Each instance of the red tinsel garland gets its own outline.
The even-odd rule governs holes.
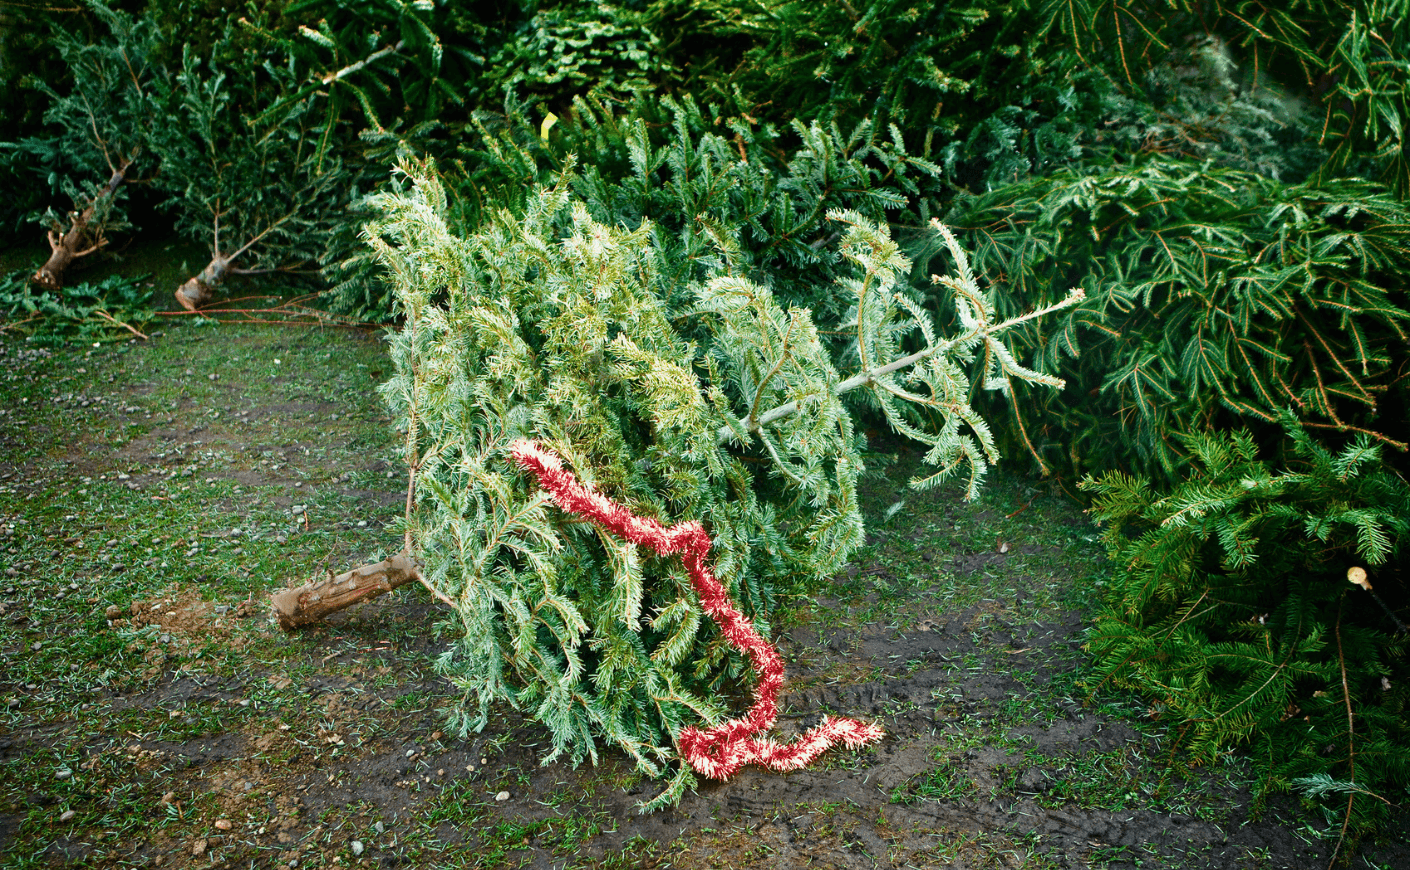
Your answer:
[[[783,682],[783,666],[777,651],[759,635],[748,618],[737,610],[708,566],[711,538],[699,522],[690,521],[667,528],[652,519],[636,516],[630,510],[581,484],[571,472],[563,468],[558,457],[530,441],[520,440],[511,445],[512,456],[519,465],[533,473],[560,508],[595,520],[608,531],[632,543],[647,546],[663,555],[680,553],[703,610],[719,625],[728,642],[749,655],[756,673],[755,701],[747,716],[707,729],[688,726],[677,736],[680,753],[697,772],[714,779],[727,779],[746,764],[758,764],[779,772],[802,768],[838,742],[854,748],[875,742],[885,734],[880,727],[851,719],[830,717],[789,744],[748,736],[771,729],[777,718],[777,696]]]

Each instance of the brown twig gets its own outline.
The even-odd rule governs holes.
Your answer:
[[[129,324],[118,320],[105,311],[99,309],[92,312],[110,322],[127,330],[137,337],[145,341],[150,339],[149,337]]]
[[[1344,591],[1339,601],[1337,621],[1334,628],[1337,645],[1339,666],[1348,726],[1348,763],[1351,783],[1356,783],[1354,740],[1354,721],[1340,631],[1345,595]],[[1348,804],[1339,838],[1328,865],[1329,869],[1334,865],[1342,847],[1349,825],[1354,802],[1355,792],[1348,792]]]
[[[1367,435],[1402,451],[1410,450],[1410,446],[1403,442],[1396,441],[1375,431],[1362,428],[1339,422],[1332,424],[1311,422],[1303,420],[1298,422],[1305,427],[1335,429],[1339,431],[1353,431]]]

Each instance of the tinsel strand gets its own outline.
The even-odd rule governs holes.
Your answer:
[[[842,743],[854,749],[877,741],[885,734],[879,726],[845,718],[830,717],[789,744],[752,736],[771,729],[777,720],[777,695],[783,683],[783,664],[776,650],[759,635],[750,621],[733,604],[709,567],[710,537],[700,522],[688,521],[666,528],[653,519],[637,516],[627,508],[581,484],[571,472],[563,468],[559,458],[530,441],[520,440],[511,445],[511,455],[520,466],[535,474],[541,486],[561,509],[592,519],[609,532],[632,543],[650,548],[662,555],[680,554],[704,611],[717,623],[728,642],[748,655],[756,673],[755,700],[747,715],[706,729],[688,725],[677,737],[680,753],[697,772],[712,779],[728,779],[744,765],[757,764],[776,771],[796,770],[809,764],[830,747]]]

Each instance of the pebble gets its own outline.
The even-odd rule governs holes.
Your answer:
[[[214,608],[214,612],[218,615],[222,615],[228,612],[231,606],[224,604],[220,605],[216,605]]]
[[[374,829],[379,835],[385,833],[385,824],[381,821],[377,821],[374,825]]]
[[[55,773],[55,778],[61,781],[67,780],[72,777],[72,770],[65,768],[59,768]]]
[[[354,857],[358,857],[361,856],[365,848],[363,843],[358,840],[352,840],[350,844],[350,848]]]
[[[506,801],[510,799],[510,792],[506,790],[500,792],[496,794],[495,799],[496,801],[501,802]]]
[[[60,815],[59,820],[61,822],[67,822],[74,818],[76,814],[76,812],[72,810],[66,810]]]
[[[233,824],[230,820],[225,819],[215,820],[214,827],[223,831],[232,830]]]
[[[198,857],[203,856],[207,848],[208,843],[206,839],[197,839],[192,846],[191,852],[193,856]]]
[[[112,605],[108,605],[105,611],[106,618],[111,620],[115,619],[122,618],[124,614],[124,610],[119,606],[114,604]]]
[[[43,646],[43,642],[34,642],[31,646],[31,651],[37,652],[41,650]]]

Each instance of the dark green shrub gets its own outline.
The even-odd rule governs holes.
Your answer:
[[[1284,418],[1294,448],[1288,469],[1280,471],[1257,459],[1254,440],[1247,432],[1186,437],[1192,457],[1188,478],[1170,491],[1116,471],[1082,483],[1094,497],[1093,515],[1110,525],[1103,536],[1119,569],[1103,593],[1105,603],[1089,633],[1088,647],[1098,660],[1095,684],[1134,690],[1149,700],[1153,718],[1170,721],[1175,738],[1197,763],[1210,763],[1232,747],[1246,746],[1261,771],[1260,795],[1291,789],[1328,800],[1358,832],[1388,818],[1389,805],[1405,801],[1410,780],[1410,641],[1402,622],[1410,601],[1406,569],[1410,562],[1410,486],[1381,463],[1381,447],[1362,434],[1340,452],[1329,452],[1292,423],[1290,414]],[[1367,571],[1376,596],[1347,581],[1352,567]]]
[[[1328,149],[1317,179],[1324,182],[1345,174],[1377,175],[1402,199],[1410,192],[1410,157],[1405,150],[1410,110],[1410,78],[1404,74],[1410,55],[1410,35],[1402,5],[1385,3],[1361,3],[1354,0],[1311,0],[1297,4],[1251,3],[1213,0],[1047,0],[1041,13],[1037,36],[1062,34],[1084,59],[1107,67],[1133,83],[1175,49],[1193,39],[1213,37],[1239,56],[1252,87],[1271,77],[1281,80],[1317,109],[1319,141]]]
[[[1396,447],[1407,429],[1400,365],[1408,343],[1402,276],[1410,271],[1410,210],[1378,184],[1354,179],[1289,185],[1255,174],[1188,160],[1148,157],[1085,172],[1064,170],[963,201],[949,222],[966,230],[977,269],[999,278],[1001,310],[1009,315],[1056,300],[1071,286],[1082,286],[1088,298],[1080,308],[1034,325],[1011,338],[1015,351],[1068,378],[1069,388],[1059,395],[1007,397],[1018,423],[1007,434],[1013,446],[1026,438],[1041,462],[1064,469],[1122,468],[1160,476],[1177,475],[1185,453],[1182,434],[1273,421],[1290,404],[1304,425],[1323,432],[1366,431]]]
[[[521,207],[526,194],[570,165],[582,167],[572,178],[573,190],[596,220],[632,230],[649,220],[678,295],[725,263],[756,280],[768,281],[771,291],[789,304],[810,307],[821,324],[837,325],[848,306],[829,289],[844,261],[834,248],[841,231],[825,219],[829,209],[850,209],[870,219],[920,231],[925,212],[910,205],[937,176],[938,167],[909,153],[898,128],[880,129],[867,121],[845,131],[835,124],[761,124],[692,101],[635,101],[622,113],[600,100],[576,100],[571,115],[547,127],[529,117],[534,108],[510,99],[503,114],[477,116],[474,135],[454,169],[443,170],[451,224],[467,233],[498,206]],[[338,305],[366,316],[388,316],[392,302],[387,287],[374,279],[365,256],[346,267]]]

